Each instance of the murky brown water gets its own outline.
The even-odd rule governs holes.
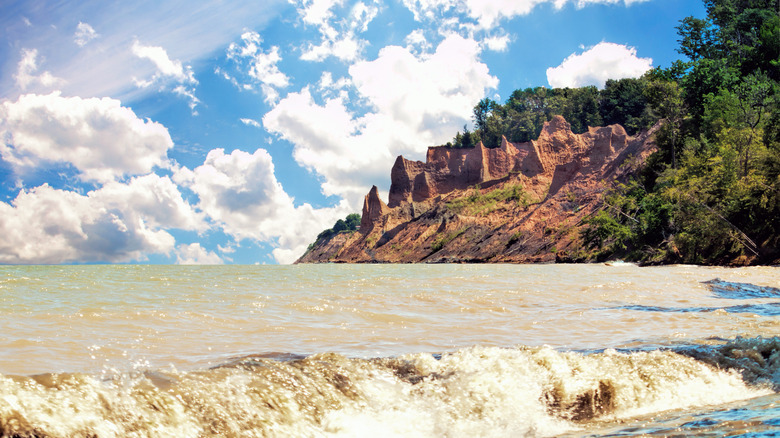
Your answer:
[[[780,360],[780,268],[767,267],[734,269],[681,266],[644,268],[616,265],[356,265],[254,266],[0,266],[0,436],[38,429],[38,436],[125,436],[131,431],[140,436],[361,436],[367,431],[386,430],[389,436],[630,435],[629,429],[652,435],[668,435],[673,428],[704,436],[722,436],[739,428],[780,432],[780,424],[768,420],[777,409]],[[737,420],[725,420],[739,400],[763,400]]]

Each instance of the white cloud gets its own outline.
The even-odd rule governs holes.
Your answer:
[[[63,79],[53,76],[48,70],[36,75],[38,68],[38,51],[35,49],[23,49],[21,52],[22,57],[17,67],[17,71],[14,76],[17,86],[23,90],[26,90],[32,86],[38,86],[49,89],[60,85],[64,83]]]
[[[591,4],[623,4],[627,6],[650,0],[403,0],[403,4],[413,13],[417,21],[430,20],[438,20],[443,16],[455,13],[463,13],[477,22],[480,28],[487,29],[494,27],[502,20],[527,15],[540,4],[551,4],[557,9],[561,9],[568,3],[574,3],[576,7],[581,8]]]
[[[197,115],[197,111],[195,109],[200,102],[200,101],[194,94],[194,89],[186,87],[183,85],[178,85],[172,89],[173,93],[186,98],[188,101],[188,105],[193,113],[193,115]]]
[[[141,88],[146,88],[154,84],[159,83],[163,88],[170,86],[173,93],[187,98],[190,107],[193,112],[199,101],[194,94],[194,88],[198,83],[194,76],[191,66],[185,66],[178,60],[171,60],[164,48],[157,46],[146,46],[141,44],[136,40],[131,47],[131,51],[136,57],[149,60],[156,66],[157,72],[149,79],[135,80],[136,85]]]
[[[332,73],[327,71],[322,73],[319,83],[319,89],[324,91],[325,90],[336,91],[344,89],[352,85],[352,84],[349,78],[343,77],[334,81]]]
[[[175,251],[176,255],[176,264],[193,265],[215,265],[224,264],[223,260],[215,253],[207,250],[200,245],[200,243],[194,243],[190,244],[182,244],[177,246]]]
[[[84,46],[92,40],[98,37],[100,35],[87,23],[79,22],[77,29],[74,35],[74,40],[76,44],[80,47]]]
[[[266,102],[272,103],[278,100],[279,94],[278,89],[287,87],[289,83],[289,77],[281,72],[277,65],[282,59],[280,55],[278,46],[272,46],[269,51],[263,51],[261,47],[262,39],[257,32],[249,31],[241,35],[242,44],[231,43],[227,50],[227,57],[238,64],[243,69],[242,73],[247,75],[252,82],[259,83],[262,91],[266,98]],[[226,79],[233,80],[235,84],[244,89],[253,89],[252,84],[247,83],[241,84],[227,75]]]
[[[314,61],[318,62],[323,61],[329,57],[333,56],[343,61],[353,61],[357,59],[365,46],[365,41],[357,39],[353,33],[343,33],[345,34],[336,33],[337,36],[332,38],[323,36],[323,40],[319,45],[309,44],[302,54],[300,58],[306,61]]]
[[[538,4],[550,2],[547,0],[466,0],[465,2],[471,17],[476,19],[481,27],[488,28],[495,26],[501,19],[511,18],[517,16],[521,16],[529,14]],[[553,0],[555,7],[561,8],[563,1],[559,0]]]
[[[40,66],[63,79],[63,85],[57,87],[63,94],[87,97],[114,97],[126,102],[140,100],[161,90],[169,91],[174,87],[165,82],[142,88],[133,85],[137,82],[148,82],[158,72],[157,65],[146,59],[140,59],[130,50],[137,39],[141,44],[163,47],[171,57],[193,67],[213,61],[214,54],[221,51],[239,36],[243,28],[263,29],[269,21],[278,19],[290,9],[286,0],[268,0],[247,2],[242,0],[138,0],[108,5],[92,2],[20,2],[15,14],[0,14],[5,29],[12,25],[20,32],[6,32],[3,43],[12,48],[37,48],[41,59]],[[14,76],[16,60],[3,59],[3,73],[0,77],[0,97],[15,99],[25,91],[18,88]],[[81,21],[87,23],[100,34],[81,48],[74,41],[75,25]],[[26,91],[39,93],[53,91],[30,87]],[[33,22],[28,29],[23,22],[25,15]]]
[[[619,4],[623,3],[627,6],[637,3],[642,3],[651,0],[576,0],[575,4],[579,8],[585,7],[590,4]],[[566,0],[556,0],[556,2],[562,2]]]
[[[175,177],[177,182],[191,189],[199,198],[198,207],[223,229],[228,234],[239,240],[246,239],[270,243],[277,247],[272,253],[279,263],[291,263],[302,254],[320,231],[348,213],[345,205],[322,209],[315,209],[308,204],[297,206],[275,178],[273,161],[267,151],[260,149],[251,154],[240,150],[227,154],[221,148],[210,151],[202,165],[192,170],[184,168],[177,171]]]
[[[204,225],[199,217],[183,199],[170,178],[148,175],[134,180],[127,184],[113,183],[84,195],[75,192],[55,189],[47,185],[21,191],[10,204],[0,202],[0,232],[4,236],[0,243],[0,263],[19,263],[118,262],[145,260],[149,253],[166,254],[174,249],[174,238],[161,227],[176,227],[193,230],[203,229]]]
[[[129,218],[136,223],[142,221],[149,226],[155,228],[174,228],[188,230],[205,231],[207,227],[202,214],[195,212],[192,208],[183,198],[178,188],[169,177],[152,174],[132,178],[128,183],[109,182],[97,190],[90,193],[90,197],[107,209],[123,211],[124,216]]]
[[[131,50],[134,55],[140,58],[147,59],[153,62],[156,66],[160,75],[169,77],[181,83],[197,83],[192,72],[192,68],[188,66],[185,68],[179,60],[171,60],[163,47],[155,46],[146,46],[141,44],[136,40],[132,46]]]
[[[344,0],[300,0],[290,2],[299,6],[299,13],[306,24],[322,25],[333,17],[332,8],[335,6],[343,4]]]
[[[23,172],[28,168],[42,166],[53,163],[70,163],[78,170],[80,179],[102,182],[106,182],[132,175],[147,174],[154,168],[168,166],[167,150],[174,145],[167,129],[159,123],[139,119],[131,109],[122,106],[118,100],[107,98],[96,98],[62,97],[58,92],[47,95],[23,95],[16,102],[4,101],[0,107],[0,131],[4,140],[0,147],[0,156],[18,171]]]
[[[635,78],[640,76],[652,68],[652,58],[638,58],[635,48],[613,43],[602,42],[580,54],[575,53],[566,58],[559,66],[548,68],[547,73],[548,81],[552,87],[579,87],[589,85],[595,85],[599,88],[603,88],[607,79]]]
[[[253,119],[245,118],[241,118],[240,121],[244,124],[248,126],[250,126],[258,128],[262,128],[262,124],[257,121]]]
[[[417,29],[408,34],[405,39],[406,47],[415,53],[428,52],[432,47],[425,36],[425,31],[421,29]]]
[[[503,52],[507,50],[511,39],[508,35],[499,35],[497,36],[493,36],[487,37],[483,39],[482,44],[489,50],[497,52]]]
[[[393,159],[400,154],[421,158],[428,145],[445,143],[467,121],[474,104],[480,100],[488,89],[497,87],[499,81],[489,74],[488,67],[479,60],[480,49],[477,42],[451,34],[433,52],[415,56],[408,48],[389,46],[382,49],[376,60],[359,62],[348,69],[357,94],[371,107],[371,112],[359,117],[349,111],[345,95],[327,99],[322,104],[316,103],[308,86],[297,93],[291,93],[263,118],[265,128],[294,144],[294,157],[298,163],[323,177],[322,189],[325,194],[344,197],[354,210],[361,207],[363,197],[372,184],[387,180]]]
[[[349,62],[357,60],[368,43],[357,36],[367,30],[369,23],[379,14],[379,8],[374,5],[368,5],[361,1],[356,2],[342,19],[336,19],[333,8],[343,6],[343,0],[294,0],[290,2],[297,5],[299,14],[305,23],[319,27],[321,38],[319,44],[308,43],[302,50],[301,59],[308,61],[322,61],[332,56],[342,61]]]

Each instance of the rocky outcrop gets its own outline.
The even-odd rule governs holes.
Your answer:
[[[373,186],[369,193],[365,198],[362,212],[361,223],[361,230],[365,233],[373,229],[374,225],[380,222],[390,211],[389,207],[380,199],[377,186]]]
[[[615,182],[626,178],[655,150],[654,135],[656,128],[631,138],[620,125],[592,128],[582,134],[575,134],[563,117],[557,116],[545,124],[538,139],[527,143],[512,143],[503,138],[499,148],[487,148],[481,143],[471,149],[458,149],[442,146],[429,148],[424,162],[408,160],[399,155],[392,168],[388,204],[383,203],[375,186],[365,198],[360,232],[325,251],[306,253],[298,262],[340,261],[345,262],[445,262],[462,261],[502,262],[545,262],[565,259],[576,250],[583,219],[601,208],[603,193]]]
[[[533,178],[541,174],[552,176],[560,172],[559,181],[580,169],[600,164],[628,146],[629,138],[620,125],[591,129],[585,134],[574,134],[563,117],[557,116],[545,125],[538,140],[514,145],[503,138],[499,148],[488,149],[481,143],[471,149],[457,149],[442,146],[429,148],[425,162],[411,161],[399,156],[391,171],[391,184],[388,207],[394,208],[406,203],[423,201],[471,186],[501,179],[513,174]]]

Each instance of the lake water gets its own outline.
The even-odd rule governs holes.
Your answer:
[[[608,265],[371,265],[222,266],[0,266],[0,437],[328,437],[707,436],[780,436],[780,268],[639,267],[619,263]]]

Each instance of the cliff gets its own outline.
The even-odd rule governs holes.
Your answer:
[[[579,252],[581,244],[579,234],[583,219],[602,208],[604,191],[636,170],[655,149],[654,136],[657,127],[631,138],[620,125],[589,129],[585,134],[574,134],[565,120],[559,116],[546,123],[537,141],[515,144],[503,139],[499,148],[488,149],[481,144],[469,149],[429,147],[425,162],[411,161],[399,156],[391,170],[391,184],[387,205],[380,198],[375,186],[365,198],[360,231],[349,235],[341,235],[317,244],[299,259],[297,263],[338,262],[548,262],[570,260]]]

